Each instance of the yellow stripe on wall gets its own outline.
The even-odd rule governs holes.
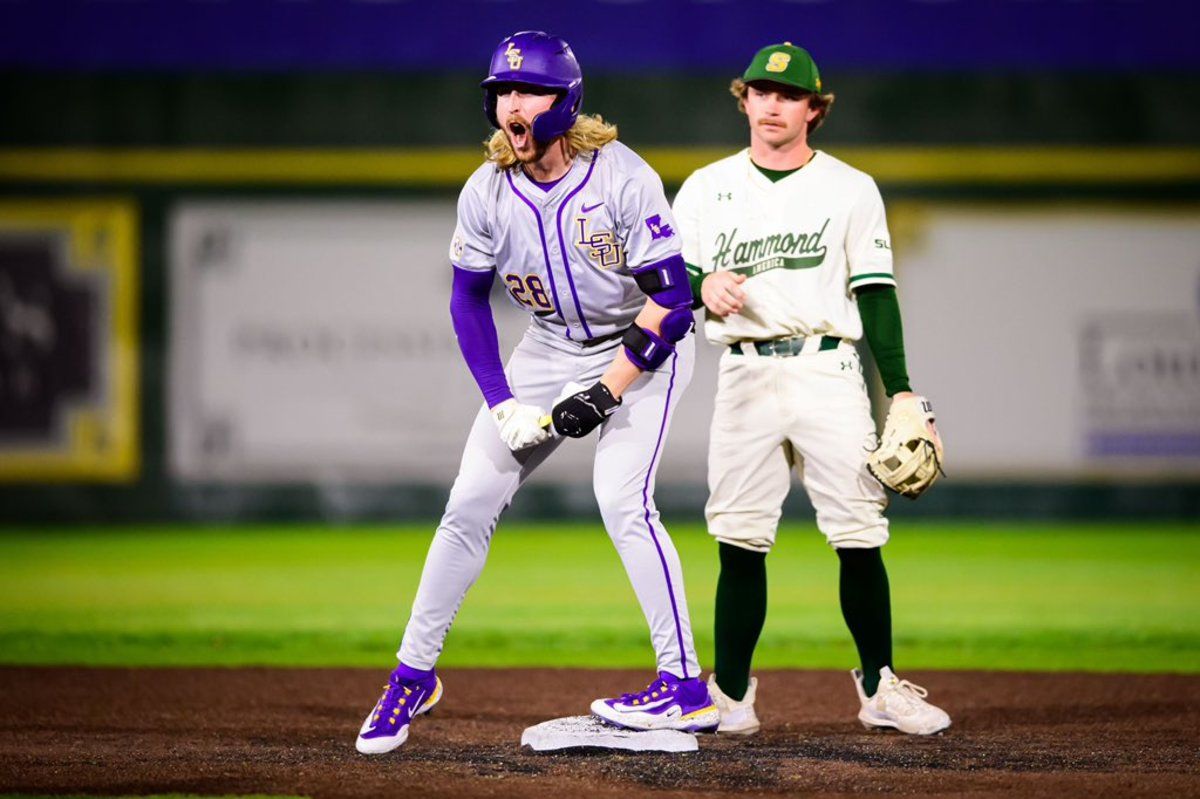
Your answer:
[[[481,148],[331,149],[125,149],[15,148],[0,150],[0,182],[240,185],[355,185],[457,188],[482,161]],[[833,147],[829,152],[885,183],[1008,185],[1048,183],[1103,185],[1142,184],[1178,184],[1200,181],[1200,148],[954,147]],[[697,168],[735,152],[729,148],[646,147],[638,150],[669,184],[678,184]]]

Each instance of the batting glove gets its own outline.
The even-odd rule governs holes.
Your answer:
[[[538,445],[550,437],[550,432],[540,423],[546,412],[535,406],[522,404],[511,398],[489,409],[496,424],[501,438],[512,452]]]
[[[551,413],[555,430],[561,435],[576,438],[581,438],[587,435],[614,413],[621,404],[621,400],[614,397],[609,389],[599,381],[591,387],[573,394],[556,403]]]

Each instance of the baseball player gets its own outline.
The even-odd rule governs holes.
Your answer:
[[[907,378],[889,235],[881,196],[872,177],[809,145],[808,138],[828,114],[834,95],[823,93],[817,69],[807,51],[787,43],[762,48],[731,89],[750,126],[750,148],[695,171],[682,186],[673,205],[697,304],[706,306],[706,337],[723,348],[709,450],[708,530],[719,542],[720,571],[715,610],[716,662],[709,689],[721,712],[720,731],[749,734],[760,728],[754,709],[756,681],[750,677],[751,660],[766,614],[766,556],[773,544],[792,469],[798,469],[815,510],[818,527],[839,556],[841,608],[860,655],[862,668],[852,671],[864,725],[926,735],[948,727],[949,715],[926,701],[926,690],[897,677],[892,669],[889,585],[879,548],[888,540],[885,490],[867,467],[876,439],[855,342],[865,334],[893,405],[883,441],[902,416],[915,424],[924,460],[894,454],[887,468],[900,471],[893,487],[915,496],[936,478],[941,448],[927,402],[912,393]]]
[[[462,354],[485,399],[471,429],[449,502],[433,539],[398,655],[400,662],[361,728],[356,749],[373,754],[391,751],[405,742],[411,720],[440,701],[443,686],[434,669],[445,636],[469,588],[481,572],[497,520],[524,481],[566,436],[582,437],[599,428],[593,485],[607,531],[618,551],[650,628],[659,673],[646,690],[595,701],[590,709],[607,722],[633,729],[713,730],[720,717],[699,674],[678,554],[661,522],[653,500],[655,476],[672,413],[691,378],[694,356],[692,297],[676,231],[660,179],[640,157],[616,140],[617,128],[579,112],[584,89],[580,67],[565,40],[527,30],[508,37],[496,49],[483,87],[485,115],[497,130],[487,142],[487,161],[468,179],[460,195],[450,257],[453,268],[451,316]],[[530,326],[505,367],[501,361],[488,294],[497,275],[512,301],[530,313]]]

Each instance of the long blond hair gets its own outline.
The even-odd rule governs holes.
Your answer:
[[[564,136],[569,158],[577,154],[596,151],[606,144],[617,139],[618,130],[616,125],[605,122],[600,115],[580,114],[573,125]],[[518,160],[503,130],[496,130],[484,143],[486,159],[502,169],[507,169],[517,164]]]

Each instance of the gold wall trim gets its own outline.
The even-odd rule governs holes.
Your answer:
[[[0,182],[238,185],[355,185],[458,188],[483,159],[479,148],[328,149],[134,149],[0,148]],[[886,183],[993,185],[1056,184],[1118,185],[1131,184],[1173,184],[1200,182],[1200,148],[958,147],[848,147],[831,147],[829,152]],[[669,184],[678,184],[695,169],[736,151],[728,148],[639,147],[639,151]]]

